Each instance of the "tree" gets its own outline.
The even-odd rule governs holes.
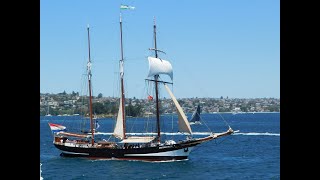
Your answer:
[[[72,92],[72,96],[76,96],[77,94],[77,92],[76,94],[73,90]]]
[[[240,108],[242,112],[248,112],[248,108],[245,106],[241,106]]]
[[[129,104],[126,108],[126,115],[136,117],[140,115],[142,111],[142,107],[141,105],[137,105],[133,106],[130,102]]]
[[[105,107],[104,109],[105,106],[101,103],[93,103],[92,106],[93,113],[94,112],[98,114],[102,114],[105,113]]]

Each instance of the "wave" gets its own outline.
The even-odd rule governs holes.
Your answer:
[[[250,132],[246,133],[234,133],[234,135],[243,135],[258,136],[280,136],[280,134],[278,133],[271,133],[267,132],[263,133],[253,132]]]
[[[41,175],[42,171],[41,168],[42,164],[40,162],[40,180],[43,180],[43,177]]]

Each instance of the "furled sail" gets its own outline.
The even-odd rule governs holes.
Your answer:
[[[179,131],[181,132],[185,132],[191,134],[192,134],[192,131],[190,125],[184,112],[183,111],[183,110],[179,104],[175,97],[169,88],[166,84],[164,84],[165,88],[169,94],[173,101],[177,109],[178,113],[178,119]]]
[[[122,139],[124,138],[123,133],[124,135],[123,122],[124,122],[123,119],[123,113],[125,112],[122,112],[122,97],[121,95],[120,100],[119,109],[117,117],[117,119],[113,135],[118,138]]]
[[[145,136],[130,136],[132,137],[128,137],[120,142],[121,143],[148,143],[154,140],[155,139],[154,135],[153,137]]]
[[[173,75],[172,66],[170,62],[162,59],[152,57],[148,57],[149,65],[149,72],[148,77],[161,74],[165,74],[169,76],[170,76],[171,80],[173,79]]]

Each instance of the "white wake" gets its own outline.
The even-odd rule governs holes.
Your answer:
[[[280,134],[278,133],[271,133],[267,132],[263,133],[253,132],[250,132],[246,133],[234,133],[234,135],[242,135],[257,136],[280,136]]]
[[[128,135],[157,135],[157,133],[125,133]],[[170,132],[161,132],[161,134],[168,135],[186,135],[186,134],[178,132],[174,133]],[[212,133],[210,132],[194,132],[191,134],[196,135],[209,135]],[[98,132],[94,134],[107,135],[112,135],[113,133]]]
[[[42,164],[40,162],[40,180],[43,180],[43,177],[41,175],[42,171],[41,168]]]
[[[236,132],[232,135],[242,135],[259,136],[280,136],[280,134],[278,133],[260,132],[251,132],[239,133],[239,131],[234,131]],[[127,133],[125,134],[132,135],[157,135],[157,133]],[[178,132],[174,133],[168,132],[161,132],[161,134],[168,135],[185,135],[184,133],[180,133]],[[194,132],[191,134],[196,135],[211,135],[211,132]],[[94,134],[108,135],[112,135],[114,133],[110,133],[98,132]]]

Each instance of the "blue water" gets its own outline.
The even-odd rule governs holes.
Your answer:
[[[40,117],[40,161],[42,165],[41,169],[44,180],[55,179],[78,179],[143,179],[147,180],[164,179],[251,179],[280,179],[280,113],[248,113],[244,114],[202,114],[202,119],[206,122],[199,126],[192,126],[194,132],[200,131],[203,127],[208,127],[215,132],[219,132],[227,130],[226,122],[235,130],[240,130],[239,133],[202,144],[194,149],[191,153],[188,161],[166,162],[149,162],[129,161],[107,160],[93,160],[77,158],[67,158],[59,156],[60,152],[52,145],[52,137],[48,122],[64,124],[68,127],[80,123],[79,117]],[[99,122],[102,132],[111,132],[114,121],[113,119],[101,119]],[[133,118],[128,120],[129,125],[133,125],[132,130],[137,130],[148,120],[145,118]],[[165,124],[175,128],[176,123],[170,124],[177,117],[165,116]],[[171,132],[172,128],[165,128],[166,132]]]

